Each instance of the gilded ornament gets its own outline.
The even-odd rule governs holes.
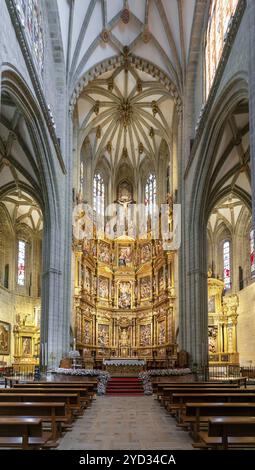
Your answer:
[[[101,37],[103,41],[103,42],[108,43],[109,39],[109,32],[107,28],[104,28],[101,33]]]

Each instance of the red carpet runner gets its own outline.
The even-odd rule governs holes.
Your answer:
[[[106,394],[108,395],[117,396],[121,396],[125,395],[132,396],[143,395],[144,393],[143,388],[142,381],[135,377],[112,377],[108,382],[106,390]]]

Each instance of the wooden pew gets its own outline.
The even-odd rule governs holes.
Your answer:
[[[65,402],[67,409],[68,423],[71,423],[73,420],[73,412],[79,411],[81,410],[80,399],[78,395],[73,393],[65,393],[67,394],[59,393],[61,394],[56,393],[52,394],[44,393],[25,393],[21,392],[17,393],[10,393],[0,393],[0,402],[41,402],[45,401],[50,402]]]
[[[18,384],[19,380],[19,379],[14,376],[5,376],[5,378],[4,384],[6,389],[8,386],[13,387],[14,384]]]
[[[255,393],[241,393],[202,393],[193,391],[192,393],[181,392],[173,394],[171,403],[169,403],[167,409],[171,412],[176,414],[177,421],[182,424],[183,420],[183,416],[185,412],[186,402],[201,402],[205,403],[212,402],[240,402],[251,402],[251,403],[255,402]]]
[[[83,401],[87,401],[88,405],[90,403],[93,397],[93,384],[80,384],[63,383],[65,384],[54,382],[56,383],[40,383],[18,384],[14,384],[13,388],[17,390],[32,389],[52,389],[59,390],[59,389],[72,391],[75,390],[75,391],[79,390],[83,393],[81,393],[81,398]]]
[[[246,389],[247,383],[247,377],[234,378],[230,378],[225,381],[224,380],[220,381],[208,381],[200,382],[192,380],[190,381],[186,381],[182,380],[181,382],[175,380],[174,381],[172,376],[168,376],[170,377],[152,377],[151,380],[153,391],[153,393],[157,393],[158,387],[164,384],[167,386],[168,385],[174,385],[178,386],[182,385],[187,386],[192,385],[192,386],[196,385],[201,386],[201,385],[216,386],[235,386],[239,387],[244,386]]]
[[[203,383],[197,383],[199,382],[192,384],[189,383],[185,384],[177,384],[167,383],[161,382],[163,383],[158,384],[156,394],[157,392],[157,397],[159,401],[162,395],[164,387],[165,388],[177,388],[177,387],[181,389],[198,389],[202,388],[208,390],[206,389],[218,388],[223,389],[221,388],[230,389],[239,389],[239,385],[237,384],[207,383],[209,382]]]
[[[47,394],[51,395],[56,393],[65,395],[67,393],[73,393],[78,395],[79,399],[79,410],[80,414],[82,414],[84,409],[89,401],[88,397],[87,396],[87,392],[85,388],[72,388],[74,387],[69,388],[49,387],[51,388],[43,387],[28,387],[30,388],[25,388],[19,389],[15,388],[7,389],[0,389],[0,399],[1,401],[1,396],[2,390],[6,393],[17,393],[17,390],[20,390],[19,394],[20,393],[46,394]]]
[[[42,422],[51,422],[52,437],[52,441],[56,441],[58,436],[57,423],[62,423],[66,424],[68,422],[68,418],[66,406],[64,402],[23,402],[14,402],[8,403],[4,402],[0,402],[0,416],[29,416],[41,418]]]
[[[210,403],[192,403],[186,402],[186,413],[183,419],[184,423],[190,425],[191,433],[193,436],[196,443],[198,440],[198,434],[200,430],[200,423],[207,424],[210,417],[219,416],[255,416],[255,402],[251,403],[239,403],[235,402],[229,403],[216,403],[218,402]]]
[[[219,417],[209,418],[208,427],[208,432],[202,430],[199,434],[200,439],[207,449],[227,450],[231,447],[250,447],[255,448],[255,417],[243,417]]]
[[[185,393],[212,393],[216,394],[223,393],[240,393],[240,389],[238,388],[229,388],[219,387],[209,388],[207,389],[203,387],[199,388],[199,387],[195,388],[195,389],[191,387],[189,388],[185,388]],[[180,387],[179,388],[175,387],[164,387],[162,393],[161,404],[168,408],[168,404],[170,404],[171,406],[172,400],[172,395],[178,393],[184,393],[184,389]],[[246,389],[242,389],[241,393],[250,393],[251,391],[252,390]]]
[[[17,417],[0,416],[0,447],[5,447],[20,448],[24,450],[35,449],[40,449],[45,446],[49,439],[49,435],[48,437],[47,434],[43,434],[42,427],[42,421],[40,418],[30,417]]]

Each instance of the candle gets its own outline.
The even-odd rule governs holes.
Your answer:
[[[73,341],[73,349],[75,352],[76,348],[76,338],[74,338]]]

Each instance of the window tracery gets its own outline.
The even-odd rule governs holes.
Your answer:
[[[235,12],[239,0],[211,0],[206,36],[205,54],[206,66],[206,98],[208,95],[214,79],[221,56],[231,20]]]
[[[231,287],[231,271],[230,262],[231,264],[230,255],[230,243],[228,240],[223,243],[223,257],[224,279],[224,283],[225,289],[230,289]]]
[[[252,278],[255,277],[255,253],[254,236],[254,231],[253,228],[250,232],[250,260],[251,274]]]
[[[146,182],[145,189],[145,196],[146,216],[151,215],[154,213],[156,205],[156,177],[154,174],[150,174]]]
[[[104,183],[103,178],[100,173],[96,173],[94,177],[93,184],[93,207],[94,213],[101,217],[104,216],[104,212],[105,194],[105,187]]]
[[[23,286],[25,285],[25,266],[26,246],[26,242],[23,240],[19,240],[18,243],[18,266],[17,281],[18,285]]]
[[[19,13],[22,24],[26,30],[31,44],[31,48],[33,51],[41,74],[43,70],[44,54],[44,48],[43,29],[42,25],[43,21],[42,16],[40,5],[40,0],[16,0],[16,7]]]

